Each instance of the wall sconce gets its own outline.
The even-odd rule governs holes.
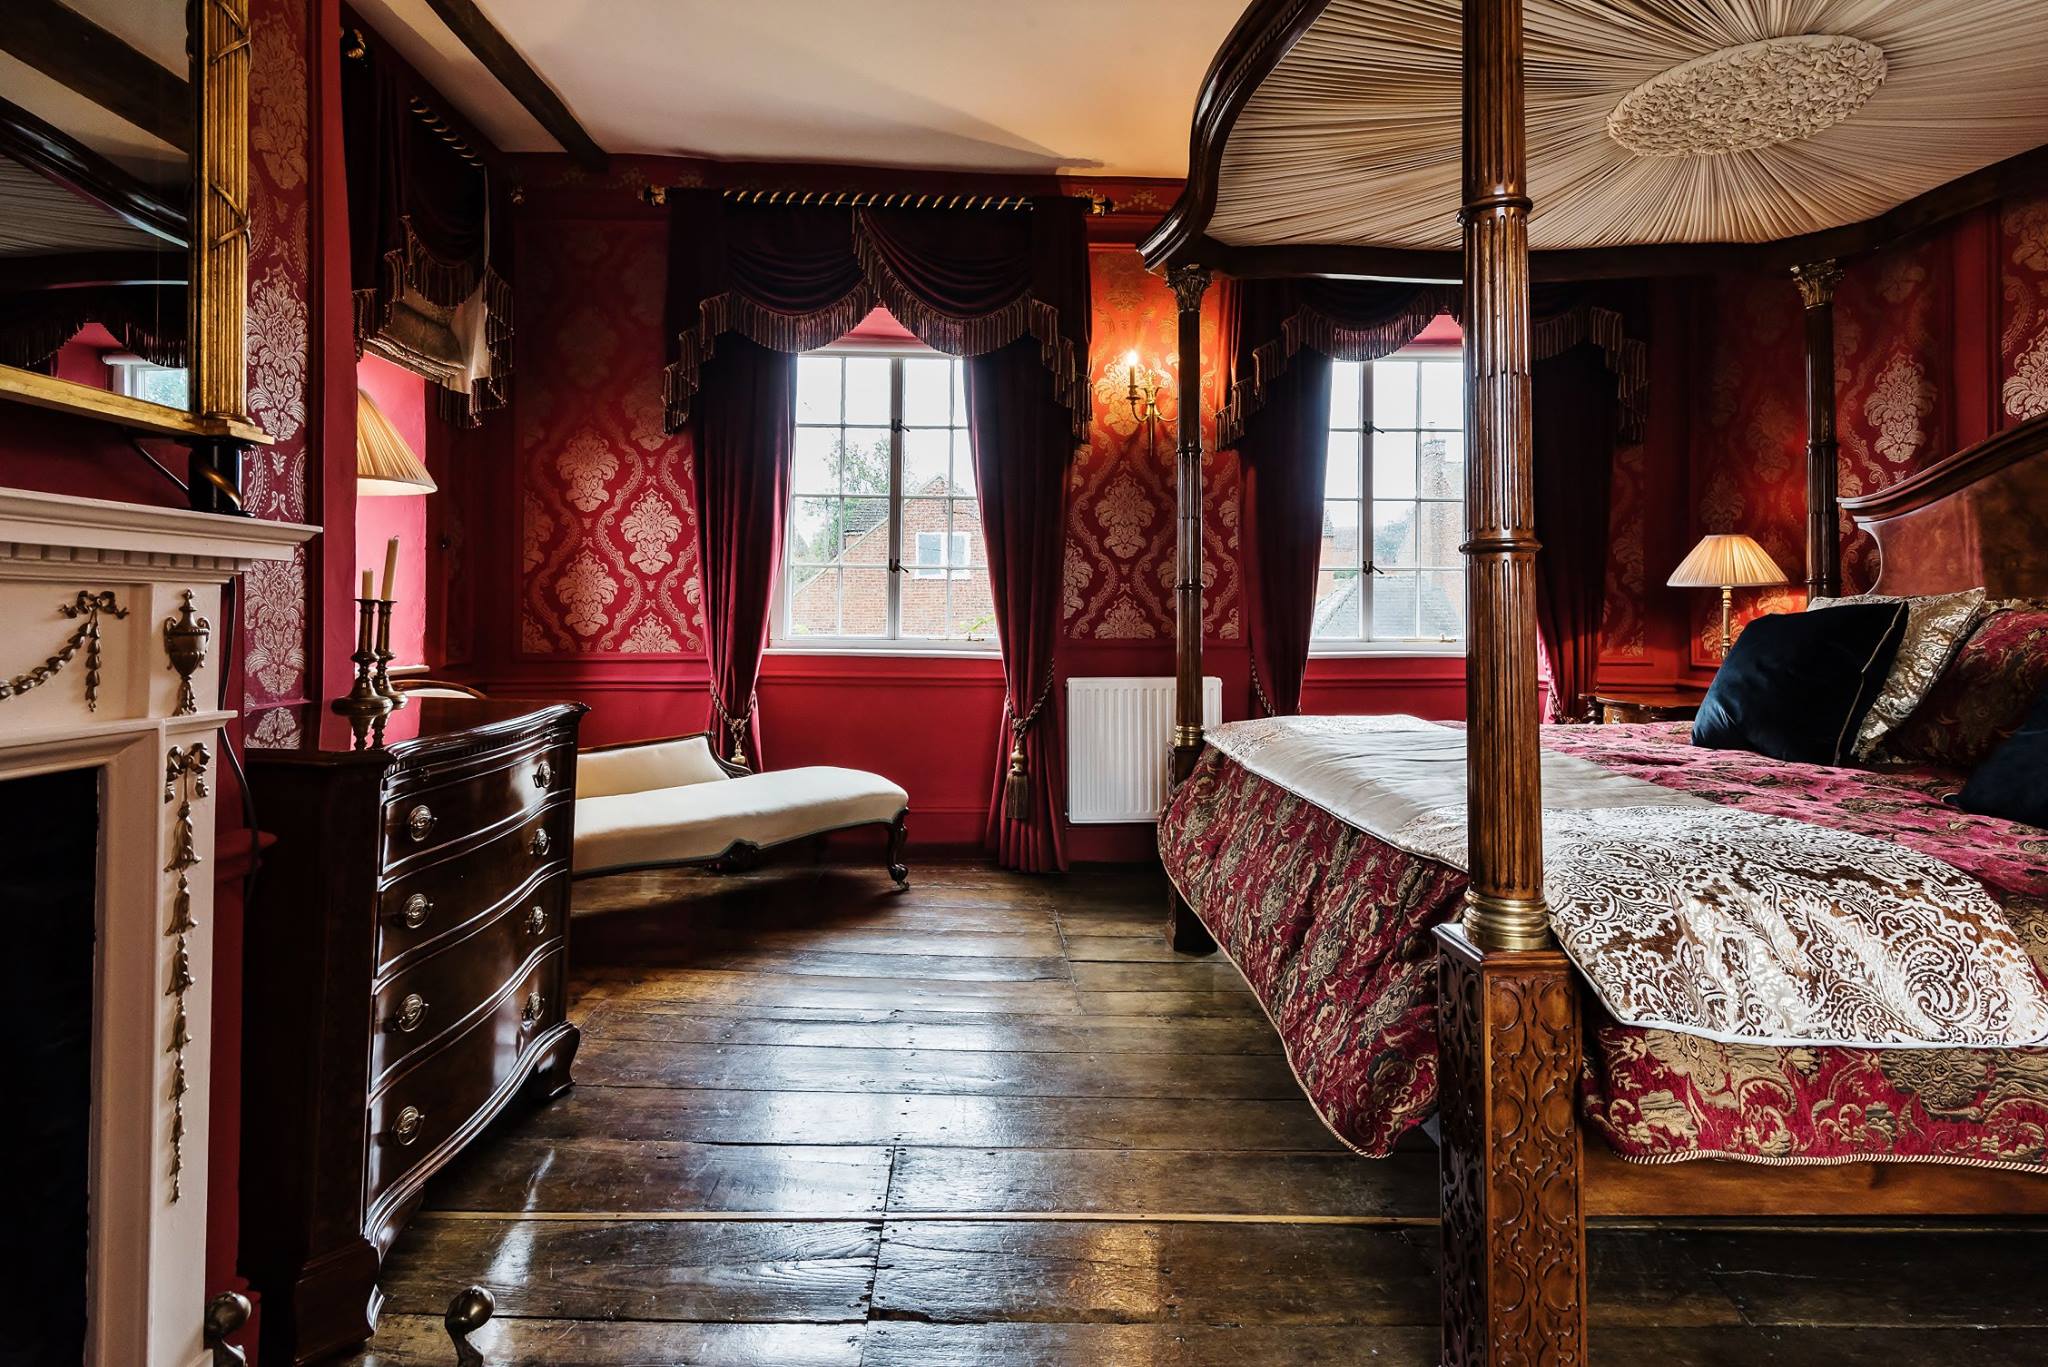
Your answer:
[[[1126,399],[1135,421],[1144,424],[1146,430],[1148,455],[1153,454],[1156,448],[1157,425],[1173,417],[1162,409],[1158,400],[1166,390],[1159,374],[1142,365],[1137,352],[1133,350],[1126,353],[1125,362],[1127,377]]]

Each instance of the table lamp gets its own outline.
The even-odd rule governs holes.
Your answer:
[[[1787,582],[1785,574],[1766,551],[1751,537],[1741,534],[1712,534],[1704,536],[1674,571],[1666,583],[1675,587],[1708,587],[1721,589],[1721,645],[1724,658],[1731,644],[1732,592],[1734,588],[1778,585]]]

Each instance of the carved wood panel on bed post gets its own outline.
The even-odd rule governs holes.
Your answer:
[[[1835,411],[1834,294],[1843,273],[1835,261],[1827,260],[1793,268],[1792,274],[1802,302],[1805,324],[1806,401],[1808,430],[1807,483],[1806,585],[1810,599],[1840,595],[1840,540],[1837,530],[1838,452]]]
[[[1543,892],[1530,401],[1530,301],[1521,0],[1464,0],[1464,265],[1468,433],[1468,772],[1470,889],[1462,925],[1442,928],[1440,1033],[1443,1361],[1450,1367],[1562,1367],[1586,1362],[1582,1162],[1574,1102],[1581,1048],[1577,987],[1550,933]]]
[[[1170,265],[1165,275],[1177,303],[1176,391],[1178,395],[1176,582],[1175,586],[1176,706],[1169,774],[1171,786],[1177,786],[1191,774],[1203,746],[1203,564],[1200,309],[1212,276],[1208,268],[1197,263]],[[1215,941],[1177,892],[1170,892],[1167,933],[1170,946],[1178,952],[1203,954],[1215,951]]]

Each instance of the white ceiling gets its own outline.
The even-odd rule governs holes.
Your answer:
[[[482,10],[555,89],[597,143],[610,152],[1002,171],[1087,170],[1110,174],[1182,177],[1193,105],[1206,67],[1247,0],[478,0]],[[441,24],[424,0],[356,0],[358,11],[465,115],[505,151],[555,151],[557,146]]]

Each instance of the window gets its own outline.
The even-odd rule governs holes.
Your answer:
[[[938,644],[992,648],[995,643],[993,608],[967,428],[962,363],[930,353],[889,355],[827,351],[798,358],[795,441],[779,642],[841,645]]]
[[[1410,353],[1370,363],[1334,362],[1323,529],[1312,644],[1323,651],[1385,644],[1423,646],[1462,644],[1465,632],[1465,583],[1460,547],[1465,535],[1463,361],[1456,353],[1428,357]]]
[[[186,369],[161,366],[129,352],[108,353],[102,358],[109,371],[109,388],[116,393],[180,409],[189,407],[188,375]]]

